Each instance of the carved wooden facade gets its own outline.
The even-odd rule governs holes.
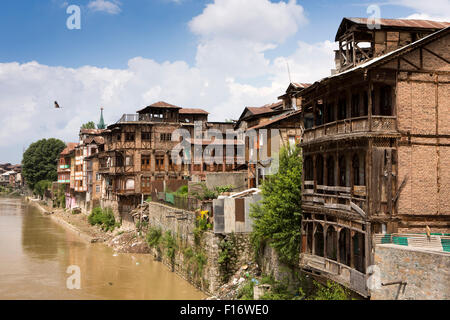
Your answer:
[[[374,233],[415,232],[424,232],[427,225],[435,232],[448,232],[450,228],[450,213],[447,204],[450,193],[441,186],[450,184],[450,162],[442,158],[442,154],[449,154],[450,127],[446,123],[450,123],[449,105],[450,55],[450,28],[446,28],[351,70],[326,78],[297,94],[302,100],[303,111],[302,117],[305,128],[302,145],[304,162],[303,191],[302,205],[304,218],[302,222],[303,240],[301,263],[303,269],[326,274],[330,278],[345,284],[363,295],[370,294],[365,284],[368,268],[373,262],[373,237]]]

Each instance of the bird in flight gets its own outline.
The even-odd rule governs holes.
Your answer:
[[[61,108],[58,103],[57,101],[54,102],[55,108]]]

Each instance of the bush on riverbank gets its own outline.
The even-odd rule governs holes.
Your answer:
[[[109,208],[102,209],[98,207],[94,208],[88,218],[88,222],[92,225],[97,225],[101,226],[102,230],[107,232],[109,231],[113,231],[116,227],[120,227],[120,224],[116,221],[113,213],[111,209]]]

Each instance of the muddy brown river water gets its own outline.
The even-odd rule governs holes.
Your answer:
[[[125,254],[115,254],[113,250],[101,244],[85,244],[73,233],[64,229],[49,218],[42,215],[33,207],[28,205],[20,199],[0,198],[0,299],[82,299],[104,299],[187,300],[196,300],[205,298],[204,294],[192,286],[186,281],[170,271],[162,264],[153,260],[150,255]],[[80,271],[80,289],[69,289],[67,285],[68,278],[75,275],[67,273],[69,266],[78,266]]]

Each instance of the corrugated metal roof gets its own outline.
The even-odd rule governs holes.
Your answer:
[[[442,22],[429,20],[409,19],[380,19],[380,28],[396,28],[429,29],[432,31],[436,31],[450,26],[450,22]],[[351,23],[361,25],[366,25],[370,22],[368,18],[354,18],[348,17],[343,19],[338,29],[335,39],[335,41],[338,41],[345,31],[344,27],[346,23]]]
[[[96,135],[100,134],[105,130],[101,129],[81,129],[80,132],[81,134],[85,134]]]
[[[180,109],[182,108],[165,102],[163,101],[159,101],[161,102],[157,102],[149,106],[152,107],[169,108],[173,108]]]
[[[263,122],[258,125],[255,126],[247,129],[248,130],[255,129],[260,129],[270,125],[289,118],[293,116],[301,114],[301,110],[295,110],[281,115],[273,119],[266,121]]]
[[[159,101],[159,102],[154,103],[142,109],[137,111],[137,113],[141,113],[145,111],[150,108],[159,108],[176,109],[182,109],[182,108],[168,103],[163,101]]]
[[[78,146],[78,143],[67,143],[66,147],[61,153],[61,155],[66,155],[68,154]]]
[[[409,19],[380,19],[380,26],[391,27],[419,28],[430,29],[442,29],[450,26],[450,22],[442,22],[429,20]],[[367,25],[370,19],[366,18],[344,18],[355,23],[359,24],[363,24]]]
[[[208,115],[210,114],[206,111],[202,109],[196,108],[183,108],[179,110],[180,115],[181,114],[201,114]]]
[[[294,82],[291,84],[298,88],[306,88],[310,86],[312,85],[308,83],[298,83]]]

